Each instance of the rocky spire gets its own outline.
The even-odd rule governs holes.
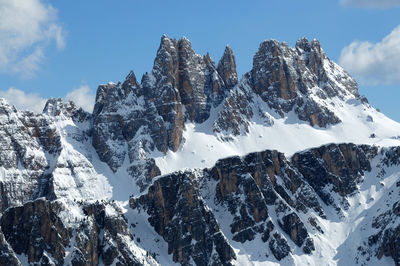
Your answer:
[[[234,87],[238,82],[238,79],[236,69],[236,64],[234,55],[232,49],[227,45],[225,49],[224,53],[220,60],[218,64],[217,70],[219,74],[222,78],[227,88],[230,89]]]
[[[290,71],[292,67],[289,63],[288,59],[292,57],[290,50],[286,45],[282,44],[275,40],[269,40],[261,43],[259,49],[253,59],[253,65],[252,74],[255,92],[261,95],[268,90],[271,91],[269,87],[273,87],[275,91],[275,95],[282,99],[287,100],[294,99],[297,95],[297,80],[291,76],[297,71]]]
[[[224,82],[217,70],[209,55],[203,56],[195,53],[189,40],[185,37],[179,40],[171,39],[164,35],[161,39],[161,43],[154,64],[152,74],[155,79],[153,90],[155,94],[154,98],[156,102],[156,106],[158,106],[157,101],[165,107],[166,103],[181,103],[185,108],[184,119],[200,123],[204,122],[208,117],[212,106],[216,106],[220,104],[224,98],[225,94]],[[180,110],[174,110],[179,116]]]
[[[315,39],[311,42],[310,49],[310,53],[309,57],[308,66],[313,72],[319,76],[321,76],[323,69],[321,69],[323,65],[323,62],[326,57],[325,53],[321,47],[320,42],[316,39]]]
[[[139,86],[138,85],[138,83],[135,75],[132,69],[129,74],[127,76],[125,80],[124,84],[135,87]]]
[[[15,106],[10,105],[10,103],[4,98],[0,98],[0,115],[7,115],[12,112],[17,112],[17,108],[16,110]]]
[[[52,116],[58,116],[62,114],[66,116],[67,117],[71,117],[77,112],[79,108],[77,107],[73,101],[68,101],[62,102],[64,101],[60,98],[51,98],[46,102],[45,106],[43,110],[43,114],[46,114]]]
[[[304,37],[302,38],[301,38],[297,41],[295,46],[296,48],[301,50],[305,52],[310,52],[310,44],[308,39]]]
[[[154,61],[154,64],[152,73],[159,84],[156,85],[161,86],[170,82],[172,86],[176,86],[177,81],[178,67],[179,63],[178,58],[177,45],[178,45],[176,40],[172,39],[165,35],[162,35],[161,42]]]

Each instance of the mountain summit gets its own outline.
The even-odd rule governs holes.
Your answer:
[[[4,100],[0,99],[0,227],[0,264],[21,265],[170,265],[175,263],[185,265],[231,265],[256,264],[315,265],[328,264],[351,265],[400,264],[399,229],[400,124],[374,109],[358,91],[357,83],[346,71],[327,57],[318,40],[299,39],[294,48],[274,40],[263,41],[253,59],[253,66],[242,78],[238,79],[234,51],[227,45],[219,62],[215,63],[209,55],[197,55],[187,38],[176,40],[163,35],[152,69],[139,80],[132,70],[123,82],[103,84],[98,87],[93,113],[86,112],[72,103],[53,98],[48,100],[42,114],[19,111]]]

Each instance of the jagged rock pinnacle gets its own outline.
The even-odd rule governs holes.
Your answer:
[[[236,63],[234,55],[232,49],[228,46],[225,47],[224,53],[219,62],[217,68],[218,72],[221,76],[224,81],[226,86],[230,89],[234,87],[238,82],[238,79],[236,69]]]

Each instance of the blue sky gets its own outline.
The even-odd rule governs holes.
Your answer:
[[[235,54],[239,76],[251,69],[252,58],[262,40],[273,38],[293,45],[299,37],[318,38],[330,58],[343,64],[348,71],[355,76],[360,83],[360,93],[365,94],[372,104],[393,119],[400,121],[397,102],[400,98],[400,30],[395,30],[400,24],[400,0],[339,0],[271,1],[267,0],[241,1],[152,1],[120,0],[116,1],[88,0],[82,1],[0,0],[0,94],[15,104],[28,108],[49,97],[61,97],[72,99],[89,108],[98,85],[105,82],[123,80],[132,68],[139,79],[144,72],[151,70],[156,51],[162,34],[177,38],[185,36],[191,40],[194,50],[201,55],[209,52],[214,61],[218,61],[223,52],[225,45],[229,43]]]

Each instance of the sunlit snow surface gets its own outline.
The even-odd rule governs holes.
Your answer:
[[[343,121],[339,124],[325,128],[312,127],[306,122],[298,120],[293,112],[289,113],[286,118],[273,118],[274,122],[272,126],[265,125],[261,119],[256,117],[250,123],[249,132],[241,136],[229,136],[233,139],[229,141],[222,141],[222,135],[216,135],[212,130],[213,116],[202,124],[186,124],[183,143],[177,152],[169,151],[166,155],[159,153],[153,154],[157,164],[163,174],[187,168],[203,168],[213,166],[218,159],[234,155],[244,155],[251,152],[260,151],[268,149],[275,149],[289,156],[299,151],[329,143],[339,143],[352,142],[356,144],[375,144],[379,146],[395,146],[400,145],[400,124],[392,120],[368,105],[361,104],[359,100],[350,99],[345,104],[339,99],[335,99],[335,114]],[[374,139],[370,136],[374,134]]]
[[[249,132],[240,136],[230,136],[231,140],[223,142],[224,135],[214,133],[211,127],[216,118],[212,116],[202,124],[185,124],[184,140],[177,152],[169,152],[165,155],[156,151],[152,154],[163,175],[181,169],[212,167],[219,158],[235,155],[242,155],[252,152],[268,149],[275,149],[289,156],[299,151],[329,143],[352,142],[358,144],[374,144],[383,147],[400,145],[400,124],[388,118],[368,105],[354,99],[349,99],[344,102],[339,99],[333,99],[335,113],[343,122],[326,128],[311,127],[308,123],[299,121],[294,113],[290,113],[284,118],[273,116],[274,125],[265,125],[260,117],[255,116],[250,123]],[[130,227],[132,234],[141,239],[141,243],[132,242],[132,250],[144,256],[146,250],[157,253],[157,261],[163,265],[172,265],[172,255],[167,253],[167,245],[148,223],[146,213],[130,209],[127,201],[131,195],[139,195],[139,189],[132,178],[125,172],[129,165],[127,157],[125,163],[115,174],[105,163],[100,160],[91,142],[84,132],[92,127],[89,122],[80,124],[62,116],[50,117],[61,136],[62,149],[60,155],[49,160],[49,172],[53,172],[55,194],[60,202],[68,206],[62,220],[74,227],[73,220],[83,218],[82,210],[75,204],[75,200],[95,201],[105,199],[115,200],[123,210],[130,224],[134,223],[136,227]],[[359,192],[347,198],[351,207],[343,212],[343,217],[339,218],[334,209],[321,203],[328,219],[317,218],[325,234],[320,233],[306,223],[307,229],[312,235],[316,248],[312,255],[305,255],[302,250],[289,241],[293,254],[278,262],[271,254],[267,258],[264,253],[268,248],[258,235],[253,241],[242,243],[233,241],[229,226],[232,219],[227,211],[219,210],[212,200],[205,199],[215,215],[225,235],[237,254],[237,261],[232,262],[238,265],[355,265],[357,247],[371,235],[375,233],[371,227],[373,216],[390,208],[397,199],[398,192],[388,196],[390,191],[397,190],[395,182],[400,176],[400,169],[396,168],[387,169],[384,178],[377,178],[376,166],[379,156],[372,162],[372,172],[366,174],[363,181],[359,186]],[[380,260],[371,255],[371,260],[364,263],[368,265],[393,265],[393,259],[384,257]],[[0,180],[4,178],[6,169],[0,168]],[[274,208],[270,207],[269,214],[273,220],[275,213]],[[73,173],[62,165],[74,165]],[[24,169],[15,169],[6,171],[18,171]],[[359,263],[363,262],[360,255]],[[25,260],[21,254],[20,260]],[[108,210],[111,215],[113,210]]]

